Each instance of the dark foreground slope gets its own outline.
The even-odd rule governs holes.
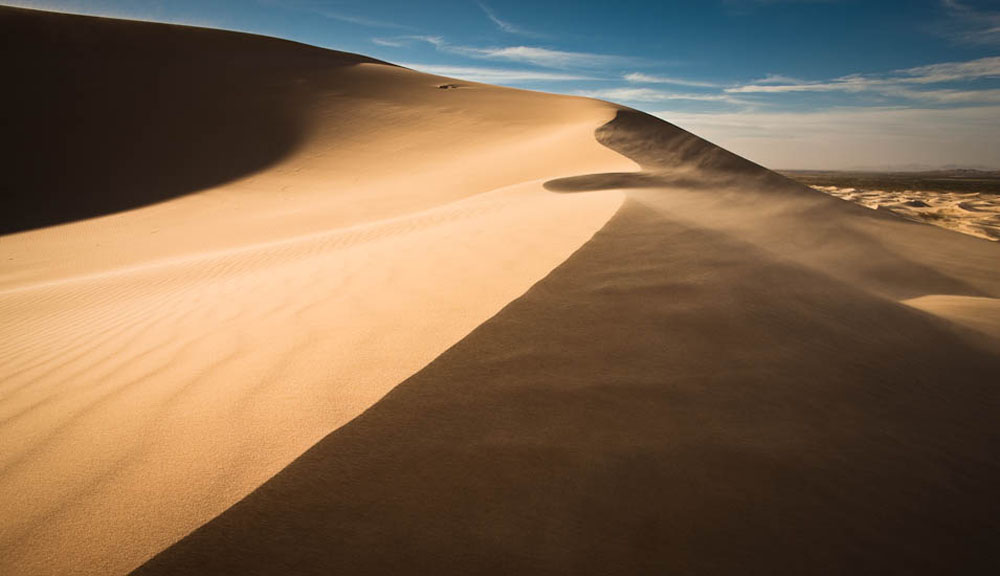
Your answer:
[[[1000,295],[1000,250],[993,244],[893,218],[818,195],[645,115],[625,111],[596,134],[601,141],[644,165],[641,175],[601,174],[549,183],[558,192],[628,187],[629,199],[615,218],[561,267],[354,421],[334,432],[250,496],[141,567],[136,574],[665,574],[912,574],[993,573],[1000,569],[1000,391],[998,342],[901,304],[899,300],[937,292],[992,300]]]
[[[0,7],[0,61],[4,88],[0,92],[0,108],[4,113],[2,155],[4,162],[0,235],[134,208],[212,186],[260,170],[291,152],[303,136],[308,108],[327,71],[374,59],[316,48],[286,41],[229,32],[152,23],[134,22]]]

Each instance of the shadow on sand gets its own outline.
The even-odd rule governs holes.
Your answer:
[[[318,70],[375,61],[280,40],[219,31],[150,23],[126,22],[0,7],[0,51],[4,88],[0,92],[0,106],[3,110],[3,209],[0,213],[0,235],[136,208],[209,187],[255,172],[277,161],[296,147],[306,127],[299,111],[309,104],[310,86],[301,79],[315,77]]]
[[[676,220],[654,193],[630,200],[600,232],[550,275],[349,424],[332,433],[241,502],[148,562],[136,574],[661,574],[908,574],[987,573],[1000,569],[995,543],[1000,534],[999,391],[990,378],[1000,372],[1000,357],[971,345],[941,321],[725,234]]]

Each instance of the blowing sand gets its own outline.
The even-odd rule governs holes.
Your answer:
[[[359,57],[248,35],[2,9],[0,21],[11,39],[37,39],[17,57],[24,87],[36,79],[32,57],[49,68],[54,86],[87,65],[106,74],[82,102],[107,112],[118,98],[158,92],[129,78],[136,61],[160,61],[171,80],[220,104],[247,91],[200,154],[190,155],[173,139],[145,147],[125,147],[96,121],[70,131],[89,144],[64,174],[34,180],[31,164],[11,165],[16,201],[0,241],[0,574],[64,574],[595,573],[964,573],[1000,567],[993,545],[1000,533],[999,342],[994,323],[1000,290],[1000,246],[831,198],[785,179],[653,117],[604,102],[512,90],[432,76]],[[149,107],[153,135],[182,135],[210,119],[185,102]],[[23,125],[31,158],[42,158],[61,127]],[[91,167],[119,157],[128,178],[110,177]],[[68,115],[64,97],[53,92],[33,105]],[[179,48],[208,56],[187,66],[168,65]],[[225,89],[205,79],[228,63]],[[243,67],[244,53],[258,54],[260,67]],[[16,89],[11,101],[31,103]]]

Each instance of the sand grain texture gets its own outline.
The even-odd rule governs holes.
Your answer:
[[[993,542],[1000,533],[999,391],[995,383],[1000,357],[992,340],[901,298],[946,290],[961,298],[994,299],[999,287],[995,244],[880,214],[811,191],[638,112],[623,111],[595,136],[644,166],[631,189],[620,173],[572,177],[546,183],[551,190],[598,189],[601,182],[628,189],[628,201],[600,233],[541,282],[351,423],[333,433],[244,500],[147,564],[136,573],[323,574],[329,565],[355,575],[399,572],[581,574],[898,574],[987,573],[1000,568]]]
[[[7,30],[25,83],[40,82],[33,68],[72,57],[108,73],[78,110],[87,119],[70,129],[54,120],[29,138],[25,159],[47,165],[60,143],[81,154],[62,174],[35,181],[31,165],[16,175],[15,207],[0,241],[0,573],[23,574],[470,574],[904,574],[991,573],[1000,569],[994,545],[1000,535],[1000,342],[995,331],[1000,284],[1000,245],[834,199],[786,179],[651,116],[603,102],[513,90],[431,76],[355,56],[247,35],[2,9],[0,23]],[[125,91],[140,99],[187,89],[210,92],[214,108],[247,90],[204,149],[228,158],[224,166],[169,170],[192,156],[178,145],[207,121],[200,103],[139,106],[152,119],[153,145],[131,149],[123,177],[108,176],[136,119],[128,116],[101,141],[94,120]],[[124,55],[138,38],[174,72],[148,75],[180,85],[130,82]],[[266,54],[261,69],[234,71],[220,86],[205,78],[214,67],[245,53]],[[190,68],[170,60],[177,47],[212,56]],[[37,116],[51,101],[32,104],[13,91],[15,101]],[[75,196],[68,208],[49,211],[44,203]]]
[[[907,190],[901,192],[872,189],[858,189],[849,187],[825,186],[812,186],[837,197],[857,203],[873,209],[888,210],[909,219],[934,225],[993,241],[1000,240],[1000,194],[987,192],[950,192]]]
[[[55,181],[34,179],[41,169],[22,165],[11,180],[14,210],[5,213],[7,227],[35,227],[63,213],[47,210],[52,197],[78,203],[64,214],[94,218],[3,236],[0,284],[0,501],[0,572],[18,574],[122,574],[236,502],[329,432],[347,422],[556,267],[610,218],[622,202],[621,192],[600,192],[576,199],[552,195],[541,184],[553,176],[587,171],[595,164],[623,170],[635,165],[592,140],[593,130],[615,114],[608,104],[474,85],[446,93],[437,89],[442,79],[357,57],[247,35],[4,9],[0,13],[14,45],[25,43],[14,61],[46,68],[53,61],[76,67],[76,59],[106,72],[89,98],[111,108],[122,91],[142,103],[152,127],[126,115],[119,125],[48,126],[48,137],[29,140],[21,154],[48,159],[61,130],[88,143],[63,142],[76,158]],[[184,145],[193,135],[156,132],[183,128],[215,130],[202,114],[223,113],[221,133],[202,150]],[[276,143],[288,129],[294,136],[282,153],[264,158],[242,149],[235,141]],[[238,66],[219,86],[204,80],[209,72],[263,52],[269,57],[256,69]],[[186,174],[175,166],[202,163],[207,170],[220,155],[231,161],[232,173]],[[134,129],[168,140],[121,155]],[[173,90],[209,95],[217,101],[156,103]],[[165,90],[138,82],[122,69],[143,64]],[[64,93],[46,94],[26,116],[44,118],[52,100],[63,105]],[[58,39],[40,46],[30,32]],[[252,108],[258,104],[275,113],[260,118]]]

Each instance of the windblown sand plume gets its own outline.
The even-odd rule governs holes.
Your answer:
[[[245,34],[2,8],[5,125],[4,206],[0,226],[0,574],[641,574],[969,573],[1000,569],[1000,245],[853,205],[801,186],[651,116],[606,102],[490,86],[424,74],[360,56]]]

